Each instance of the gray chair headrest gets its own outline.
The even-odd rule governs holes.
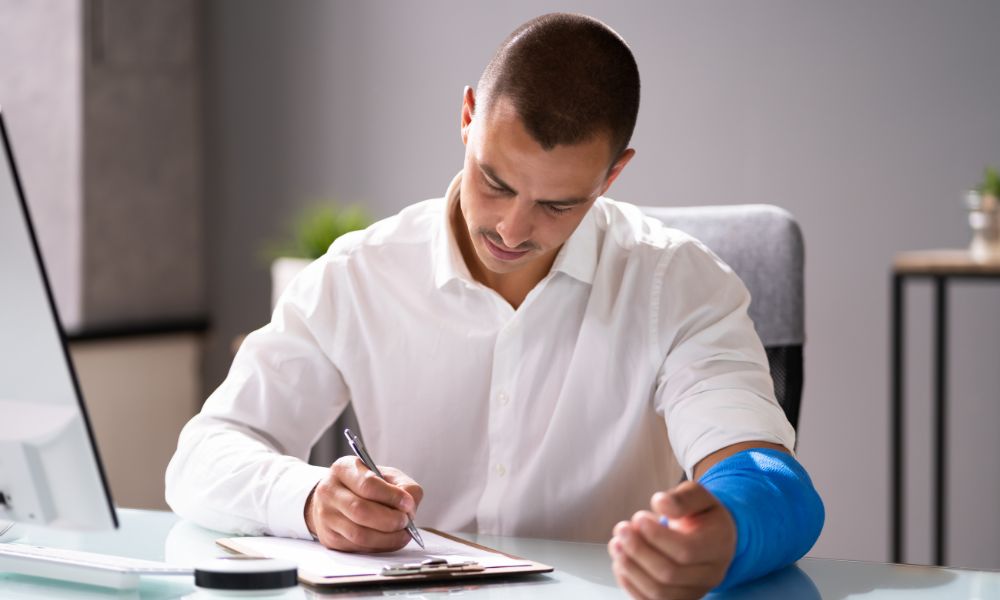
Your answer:
[[[729,205],[697,207],[639,207],[646,215],[656,218],[668,227],[678,229],[700,240],[734,270],[748,288],[752,298],[749,313],[765,346],[804,345],[804,243],[799,225],[788,211],[772,205]]]

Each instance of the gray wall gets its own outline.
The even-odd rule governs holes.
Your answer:
[[[84,121],[84,189],[83,324],[88,327],[113,327],[204,318],[206,309],[204,250],[202,98],[201,7],[193,0],[85,0],[84,97],[81,111]]]
[[[192,0],[0,0],[0,102],[63,322],[71,331],[112,329],[156,323],[205,319],[206,306],[203,231],[203,162],[201,72],[202,8]]]
[[[82,312],[81,250],[82,190],[82,121],[79,116],[82,97],[82,4],[61,0],[1,0],[0,12],[0,101],[26,196],[30,199],[33,218],[39,224],[38,232],[63,320],[71,326],[79,325]]]
[[[630,41],[638,58],[644,86],[633,161],[608,195],[641,204],[775,203],[798,216],[807,242],[807,367],[799,453],[827,502],[829,521],[813,555],[881,560],[887,559],[888,272],[897,250],[965,245],[968,238],[960,202],[963,190],[976,182],[984,164],[1000,162],[1000,35],[1000,4],[993,2],[868,1],[636,2],[621,6],[600,2],[311,2],[279,3],[226,0],[208,6],[208,72],[209,294],[215,333],[206,369],[209,388],[224,377],[231,337],[266,322],[269,286],[266,266],[255,257],[264,239],[275,237],[293,209],[319,197],[363,202],[380,217],[422,198],[438,196],[462,163],[458,124],[461,87],[474,84],[496,46],[518,23],[547,10],[576,10],[604,19]],[[996,423],[1000,423],[998,351],[1000,288],[970,284],[955,291],[952,351],[953,444],[951,564],[1000,568],[1000,522],[993,518],[1000,485]],[[929,306],[927,290],[918,288],[912,296],[910,453],[910,561],[929,561]]]

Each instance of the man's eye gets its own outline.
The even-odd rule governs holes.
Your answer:
[[[505,193],[508,191],[506,188],[498,186],[487,180],[485,180],[487,187],[492,191],[498,193]]]
[[[557,215],[565,213],[569,211],[572,207],[562,207],[555,205],[549,204],[545,205],[546,210],[552,214]]]

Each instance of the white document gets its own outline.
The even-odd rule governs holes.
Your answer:
[[[379,574],[384,566],[408,563],[418,563],[429,558],[441,558],[450,562],[475,561],[485,568],[530,565],[528,561],[514,559],[501,554],[484,550],[446,538],[431,532],[421,529],[421,533],[427,549],[421,549],[413,540],[399,551],[374,554],[347,553],[328,549],[317,541],[272,537],[243,537],[226,539],[226,545],[236,548],[244,554],[287,560],[296,563],[300,571],[319,577],[329,577]]]

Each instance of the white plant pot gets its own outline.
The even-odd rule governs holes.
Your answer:
[[[272,289],[271,302],[272,311],[275,306],[280,296],[296,276],[312,262],[312,259],[289,257],[282,257],[274,260],[271,266]]]
[[[966,202],[969,213],[969,224],[973,234],[969,249],[970,254],[974,261],[982,263],[991,263],[1000,262],[1000,209],[997,198],[990,196],[982,196],[973,190],[967,194]]]

